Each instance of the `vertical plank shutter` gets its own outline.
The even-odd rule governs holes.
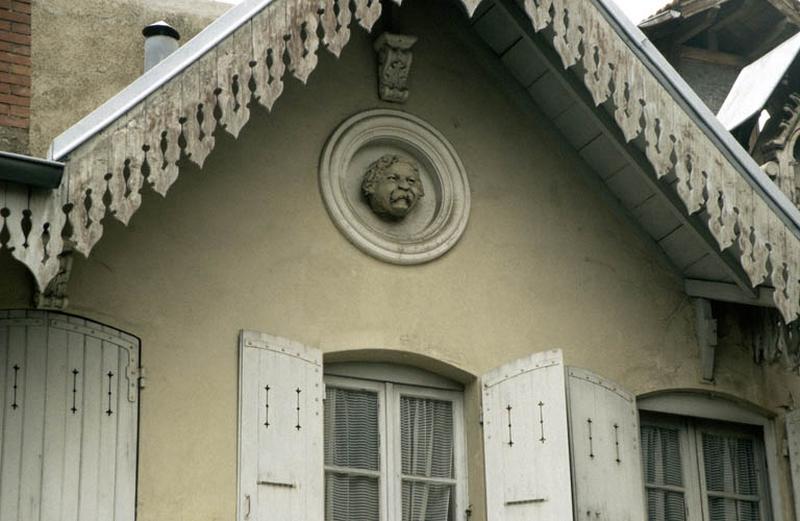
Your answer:
[[[487,515],[488,521],[563,521],[572,519],[572,499],[570,473],[565,371],[561,351],[550,351],[533,355],[495,369],[482,378]]]
[[[795,519],[800,519],[800,409],[796,409],[787,413],[786,418],[787,443],[789,451],[790,466],[793,490]]]
[[[135,507],[139,347],[135,338],[107,327],[77,318],[39,311],[0,312],[0,372],[2,385],[0,409],[0,511],[0,519],[29,521],[37,519],[134,521]]]
[[[296,520],[323,520],[324,479],[323,438],[323,402],[322,359],[320,351],[283,339],[252,331],[243,331],[240,336],[239,457],[239,506],[237,519],[241,521]]]
[[[591,519],[595,521],[640,521],[646,518],[639,438],[638,415],[634,397],[612,382],[582,369],[568,368],[569,407],[576,519]]]

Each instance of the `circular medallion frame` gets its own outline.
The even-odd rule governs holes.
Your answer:
[[[385,109],[375,109],[360,113],[344,121],[328,140],[321,157],[319,175],[320,187],[324,203],[333,222],[349,241],[364,252],[385,262],[403,265],[421,264],[436,259],[452,248],[460,238],[466,228],[470,209],[470,192],[466,171],[454,148],[440,132],[422,119],[401,111]],[[392,221],[381,218],[372,211],[361,190],[362,179],[367,168],[377,160],[388,154],[412,161],[419,166],[419,174],[426,194],[418,200],[415,210],[401,221]]]

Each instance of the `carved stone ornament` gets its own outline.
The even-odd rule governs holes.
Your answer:
[[[375,41],[374,48],[378,54],[379,68],[378,66],[379,95],[382,100],[390,102],[404,103],[409,96],[408,81],[413,56],[410,49],[418,40],[414,36],[383,33]]]
[[[455,245],[466,228],[470,205],[469,186],[465,170],[452,145],[431,125],[409,114],[395,110],[377,109],[355,115],[340,125],[326,144],[321,160],[320,182],[323,199],[334,225],[359,249],[383,261],[398,264],[417,264],[430,261],[442,255]]]
[[[392,221],[399,221],[403,219],[414,210],[420,198],[424,196],[424,189],[420,175],[420,169],[416,162],[395,154],[390,153],[380,157],[369,166],[362,180],[361,189],[363,196],[369,203],[374,213],[384,219]]]

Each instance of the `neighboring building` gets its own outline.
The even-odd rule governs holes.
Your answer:
[[[718,112],[742,68],[755,61],[787,39],[797,33],[800,26],[800,5],[794,0],[675,0],[661,10],[641,23],[640,27],[643,31],[714,113]]]
[[[133,520],[498,521],[523,520],[799,520],[800,462],[800,351],[794,327],[800,313],[800,212],[632,24],[605,0],[483,1],[406,2],[402,7],[366,0],[245,0],[139,78],[131,65],[141,25],[171,16],[140,17],[126,38],[114,30],[67,54],[95,56],[83,73],[56,84],[54,71],[79,68],[44,52],[51,30],[37,36],[37,13],[52,24],[72,15],[75,45],[101,19],[110,24],[128,11],[98,17],[101,1],[76,12],[54,3],[32,4],[32,93],[28,155],[49,149],[48,160],[0,152],[0,520]],[[79,104],[82,114],[123,86],[122,78],[132,83],[68,129]],[[170,28],[151,31],[168,42]]]

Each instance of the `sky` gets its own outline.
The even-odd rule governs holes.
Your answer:
[[[642,20],[651,14],[655,13],[658,9],[669,3],[667,0],[612,0],[618,4],[633,22],[638,24]],[[219,2],[231,4],[239,3],[243,0],[216,0]]]
[[[614,0],[622,9],[634,23],[638,23],[650,15],[654,13],[669,2],[664,0]]]

